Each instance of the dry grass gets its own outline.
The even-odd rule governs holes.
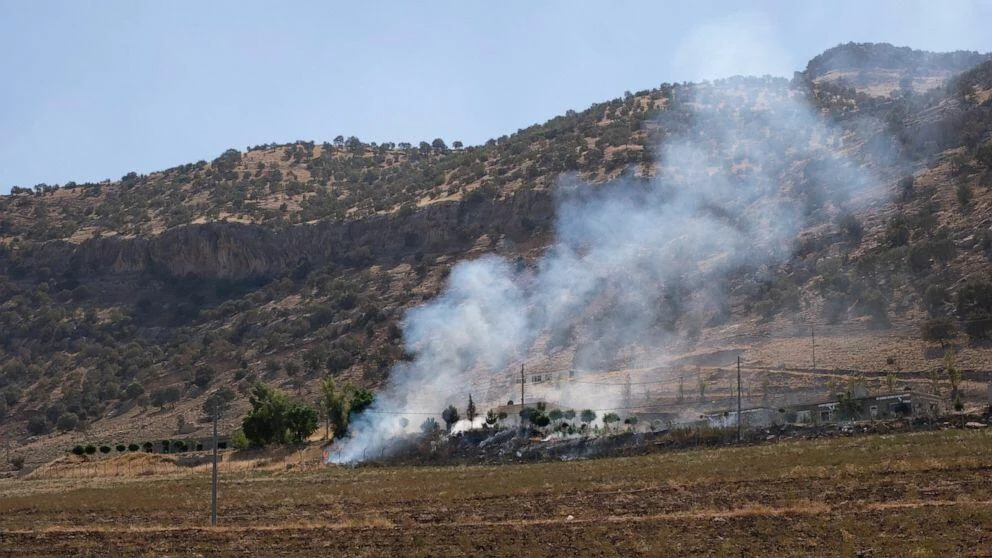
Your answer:
[[[876,555],[979,555],[991,540],[978,526],[992,523],[992,432],[947,431],[806,441],[653,454],[627,458],[496,466],[397,468],[357,468],[325,467],[303,471],[277,466],[231,465],[221,471],[219,528],[208,528],[209,473],[196,467],[177,473],[171,456],[125,455],[129,462],[164,468],[161,475],[73,477],[65,471],[95,465],[65,461],[23,480],[0,480],[0,523],[7,547],[21,555],[44,554],[103,555],[198,553],[219,554],[272,554],[510,556],[545,555],[549,552],[586,556],[671,555],[848,555],[873,549]],[[278,461],[289,456],[268,455],[244,462]]]

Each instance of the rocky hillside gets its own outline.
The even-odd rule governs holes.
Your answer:
[[[195,428],[208,392],[229,388],[242,410],[249,385],[260,380],[308,395],[320,377],[330,373],[375,388],[404,355],[399,325],[405,310],[437,295],[453,263],[491,251],[532,266],[552,237],[560,181],[591,190],[632,186],[658,173],[657,146],[694,132],[700,103],[737,122],[766,127],[756,115],[771,98],[808,99],[823,120],[845,132],[839,143],[822,150],[841,150],[880,179],[891,201],[864,206],[824,197],[822,161],[791,159],[787,137],[771,171],[791,202],[806,204],[808,223],[790,248],[792,256],[772,270],[741,266],[724,281],[724,303],[703,319],[673,310],[694,287],[664,295],[673,306],[670,323],[658,325],[679,333],[672,351],[686,354],[744,346],[768,365],[796,364],[788,339],[806,339],[805,323],[818,323],[838,339],[887,339],[860,361],[840,347],[831,366],[883,368],[895,354],[906,370],[934,365],[924,354],[899,355],[899,342],[919,341],[923,323],[948,330],[929,339],[961,345],[963,364],[977,369],[992,363],[982,340],[992,328],[992,235],[992,66],[976,53],[931,54],[883,45],[843,45],[819,55],[793,81],[743,78],[713,84],[671,85],[628,94],[473,147],[442,141],[377,145],[339,136],[333,142],[258,146],[147,175],[128,174],[117,181],[15,189],[0,201],[0,431],[8,439],[56,446],[78,438],[162,437],[175,433],[179,417]],[[742,144],[726,167],[730,177],[758,164]],[[733,103],[704,100],[713,89],[732,93]],[[757,129],[772,139],[777,129]]]

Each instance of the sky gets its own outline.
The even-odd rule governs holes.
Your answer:
[[[526,1],[474,2],[435,0],[420,2],[369,0],[361,2],[269,1],[0,0],[0,193],[16,186],[116,179],[131,171],[146,173],[197,160],[211,160],[226,149],[299,140],[329,141],[340,134],[368,141],[417,142],[434,138],[476,144],[596,103],[667,82],[693,81],[741,74],[790,76],[821,51],[845,42],[882,42],[934,51],[962,50],[992,51],[992,35],[984,28],[992,18],[992,0],[697,1]]]

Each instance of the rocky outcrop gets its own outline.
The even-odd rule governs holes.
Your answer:
[[[331,262],[353,265],[396,262],[413,253],[437,254],[462,251],[483,234],[504,235],[513,240],[528,238],[537,230],[550,228],[554,211],[552,195],[546,191],[524,191],[499,201],[480,199],[428,205],[407,215],[391,214],[350,221],[303,224],[275,229],[251,224],[218,222],[173,228],[156,237],[144,238],[109,237],[90,239],[78,245],[60,241],[49,242],[32,251],[32,267],[48,267],[53,271],[92,274],[149,272],[159,276],[237,279],[278,276],[305,260],[314,265]]]

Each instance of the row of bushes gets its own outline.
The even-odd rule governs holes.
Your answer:
[[[140,445],[133,442],[129,444],[118,443],[114,447],[105,444],[98,446],[92,444],[82,445],[76,445],[71,449],[71,453],[75,455],[93,455],[99,452],[103,454],[108,454],[115,450],[120,453],[129,452],[136,452],[141,450],[147,453],[152,453],[155,447],[155,442],[148,441]],[[192,447],[186,442],[182,440],[163,440],[159,442],[162,453],[181,453],[194,450],[199,451],[201,446]],[[223,447],[222,442],[218,447]]]

